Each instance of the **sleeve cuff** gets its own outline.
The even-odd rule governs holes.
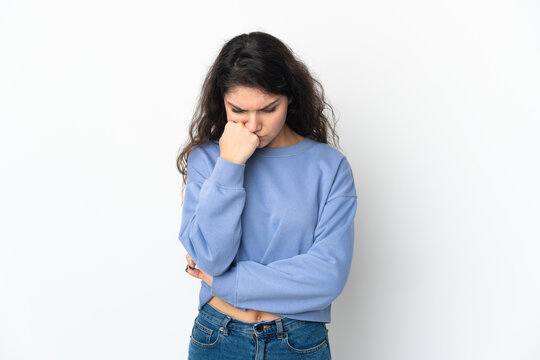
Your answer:
[[[229,161],[220,157],[218,157],[214,168],[209,178],[211,180],[217,183],[222,186],[232,188],[243,188],[245,164],[240,164]]]
[[[226,272],[222,274],[217,276],[213,276],[211,290],[211,294],[218,297],[231,305],[236,307],[237,289],[237,265],[230,267]]]

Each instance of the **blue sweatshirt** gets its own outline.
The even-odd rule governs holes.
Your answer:
[[[201,280],[198,310],[214,295],[241,310],[250,309],[265,311],[281,316],[302,320],[325,322],[331,322],[331,304],[343,290],[349,274],[353,254],[354,236],[354,221],[357,205],[355,185],[350,164],[342,153],[329,145],[305,137],[302,141],[291,146],[276,148],[257,148],[245,164],[237,164],[221,158],[218,140],[212,140],[193,148],[188,157],[186,183],[179,240],[200,269],[214,277],[211,287]]]

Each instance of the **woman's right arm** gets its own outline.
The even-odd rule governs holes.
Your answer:
[[[194,147],[188,156],[187,171],[187,177],[182,214],[182,222],[179,234],[179,238],[184,247],[198,267],[206,273],[215,276],[225,273],[235,257],[239,247],[242,234],[241,217],[246,199],[246,192],[243,184],[245,164],[237,163],[218,157],[215,166],[211,172],[203,170],[208,167],[203,164],[204,155],[198,147]]]

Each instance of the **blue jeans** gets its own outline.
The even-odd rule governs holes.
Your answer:
[[[309,359],[326,360],[331,359],[328,331],[325,323],[299,320],[285,317],[270,321],[246,322],[235,319],[221,312],[207,302],[199,312],[194,322],[190,339],[188,360],[220,359],[225,360],[268,360]]]

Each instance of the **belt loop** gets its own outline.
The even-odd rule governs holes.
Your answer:
[[[276,321],[277,329],[277,338],[279,339],[283,339],[283,326],[281,318],[279,318],[274,321]]]
[[[227,326],[229,322],[230,322],[232,318],[231,317],[227,315],[222,321],[220,329],[225,336],[228,336],[228,330]]]

